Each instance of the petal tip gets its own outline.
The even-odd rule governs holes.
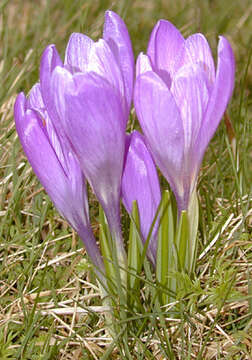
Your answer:
[[[233,50],[231,45],[227,38],[223,36],[219,36],[218,51],[218,57],[220,57],[230,63],[232,67],[233,75],[234,77],[235,67],[235,58]]]
[[[49,55],[53,56],[56,52],[58,55],[57,49],[55,44],[49,44],[44,50],[42,54],[42,58],[44,58],[46,56],[51,56]]]
[[[111,10],[107,10],[105,13],[105,21],[111,19],[113,22],[113,20],[116,21],[122,21],[122,18],[115,12]]]
[[[46,48],[42,54],[40,65],[40,80],[43,85],[42,86],[44,85],[48,85],[48,77],[49,79],[51,73],[57,65],[62,66],[62,62],[56,47],[54,44],[49,44]]]
[[[14,114],[15,122],[16,122],[22,117],[25,115],[26,105],[26,97],[24,93],[22,92],[20,92],[17,97],[15,101],[14,108]]]
[[[218,52],[221,52],[226,50],[227,51],[233,56],[233,50],[231,45],[228,39],[224,36],[220,35],[219,38],[218,48]]]

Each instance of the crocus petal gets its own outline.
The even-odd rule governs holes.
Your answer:
[[[32,110],[35,110],[39,114],[43,124],[46,129],[49,140],[52,145],[61,164],[63,168],[66,173],[68,172],[67,166],[67,162],[58,137],[54,127],[49,117],[47,112],[42,98],[41,89],[40,83],[38,83],[34,85],[29,93],[29,96],[27,100],[27,107]]]
[[[25,96],[21,93],[17,98],[14,109],[16,127],[21,143],[29,161],[30,162],[35,173],[58,209],[62,215],[67,217],[67,212],[69,199],[67,196],[67,190],[66,175],[58,159],[54,150],[49,142],[43,123],[36,113],[32,110],[25,111]]]
[[[29,93],[29,96],[27,100],[27,104],[30,109],[32,109],[36,110],[41,113],[42,117],[44,115],[45,107],[42,97],[41,92],[41,88],[40,83],[36,83],[32,88]]]
[[[105,209],[112,206],[117,206],[119,202],[121,177],[123,165],[125,138],[125,120],[118,93],[107,81],[94,73],[76,74],[72,79],[63,72],[61,68],[56,68],[52,80],[54,84],[55,102],[59,108],[59,112],[64,107],[65,130],[71,140],[72,145],[79,159],[81,167],[84,173],[92,187],[97,197]],[[59,89],[64,89],[63,94]]]
[[[83,34],[79,33],[73,33],[70,37],[66,50],[65,55],[64,65],[72,71],[73,73],[79,71],[83,72],[86,71],[87,67],[90,50],[92,46],[95,42],[87,36]]]
[[[128,31],[126,26],[122,19],[115,13],[111,11],[106,11],[104,27],[103,32],[103,36],[104,40],[108,43],[114,55],[118,62],[120,68],[122,72],[125,86],[125,94],[127,105],[128,111],[131,105],[133,88],[134,70],[134,57],[131,43]]]
[[[25,115],[27,108],[27,103],[25,95],[21,91],[17,97],[15,102],[14,109],[14,116],[16,128],[17,132],[21,134],[24,132],[23,125],[24,127]],[[21,136],[21,139],[23,139],[23,136]]]
[[[195,140],[200,132],[209,98],[209,93],[208,78],[201,63],[194,65],[188,65],[181,68],[177,73],[172,84],[171,90],[180,112],[184,130],[184,156],[182,173],[184,193],[182,198],[177,198],[179,211],[186,210],[189,203],[190,196],[196,184],[199,167],[198,149],[195,146]]]
[[[184,138],[184,133],[183,124],[181,119],[179,110],[171,93],[164,82],[160,79],[158,75],[153,72],[148,72],[139,76],[136,83],[134,98],[135,106],[139,121],[154,159],[156,163],[170,184],[174,192],[181,197],[183,196],[183,188],[180,174],[183,160]]]
[[[204,69],[208,76],[210,83],[213,83],[215,80],[215,68],[211,50],[206,39],[203,35],[199,33],[200,34],[194,34],[188,37],[185,42],[184,64],[189,63],[194,64],[201,63],[204,65]]]
[[[87,69],[88,72],[93,72],[99,75],[105,79],[116,89],[120,92],[122,100],[125,101],[125,89],[122,74],[115,58],[109,46],[103,39],[99,39],[98,41],[94,43],[90,51],[89,57],[89,61]]]
[[[139,75],[149,71],[153,71],[153,70],[150,59],[149,57],[141,52],[138,57],[137,59],[136,66],[136,79],[138,76]]]
[[[93,189],[105,212],[113,239],[117,240],[116,244],[119,258],[124,258],[124,254],[123,243],[121,235],[119,206],[120,204],[120,190],[124,156],[125,144],[125,127],[126,123],[125,116],[118,92],[107,80],[94,73],[78,73],[74,75],[72,80],[64,76],[61,68],[56,68],[53,75],[52,81],[54,85],[55,103],[61,107],[61,103],[65,101],[63,107],[65,111],[64,115],[65,119],[65,131],[71,140],[72,146],[79,160],[81,168]],[[64,95],[59,90],[60,88],[64,88]]]
[[[54,129],[58,136],[60,142],[65,141],[65,135],[62,127],[61,120],[58,116],[54,105],[53,98],[51,83],[52,73],[57,66],[64,68],[62,62],[55,46],[56,45],[49,45],[45,50],[42,55],[40,66],[40,81],[42,98],[47,112],[53,124]]]
[[[50,141],[43,121],[35,111],[27,108],[25,96],[22,92],[17,97],[14,108],[14,113],[17,132],[25,153],[35,173],[48,194],[58,210],[79,234],[85,245],[87,252],[95,265],[102,271],[104,267],[102,259],[94,237],[91,230],[88,217],[87,200],[86,190],[84,184],[84,180],[77,163],[73,156],[71,156],[71,162],[72,164],[70,178],[65,172]]]
[[[174,73],[178,70],[182,63],[183,59],[183,53],[182,49],[185,41],[183,37],[176,27],[168,21],[164,20],[160,20],[153,29],[148,46],[147,54],[151,59],[154,68],[168,72],[172,78]]]
[[[53,71],[56,66],[63,66],[62,62],[55,46],[56,45],[49,45],[42,54],[40,66],[40,77],[41,89],[43,101],[46,106],[50,105],[51,99],[51,88],[50,84],[51,76]]]
[[[137,201],[140,219],[140,226],[144,242],[146,240],[149,232],[161,199],[160,187],[156,169],[151,156],[144,142],[142,135],[139,132],[135,131],[127,137],[126,156],[122,181],[122,199],[125,207],[129,214],[132,212],[132,203],[135,199]],[[155,263],[157,243],[156,244],[156,239],[158,224],[156,224],[153,230],[149,245],[150,250],[148,253],[153,263]]]
[[[233,91],[234,84],[235,70],[235,61],[233,52],[231,47],[229,43],[225,38],[221,36],[219,40],[218,49],[218,61],[215,84],[210,97],[204,118],[204,121],[195,146],[199,152],[199,156],[203,157],[206,148],[209,142],[214,134],[227,106]]]
[[[211,51],[205,37],[201,34],[195,34],[185,40],[177,29],[167,21],[162,20],[154,27],[150,40],[147,53],[151,60],[153,71],[157,79],[162,79],[165,84],[169,94],[164,96],[165,91],[161,91],[152,80],[152,88],[156,88],[156,100],[152,99],[145,88],[145,83],[149,73],[144,70],[144,59],[140,58],[138,68],[143,75],[138,76],[135,95],[135,105],[139,120],[154,158],[170,185],[175,194],[179,211],[187,209],[192,193],[195,188],[198,173],[205,150],[219,123],[232,93],[234,81],[234,59],[231,47],[225,38],[221,37],[218,47],[218,63],[216,75]],[[177,133],[181,134],[183,141],[176,143],[173,138],[174,144],[173,149],[166,145],[160,130],[163,129],[162,134],[176,135],[176,126],[181,126],[181,120],[183,130],[179,128]],[[164,131],[168,125],[176,123],[175,130]],[[180,121],[179,116],[171,117],[171,110],[180,113]],[[159,140],[159,144],[155,142],[154,136]],[[142,79],[145,79],[144,83],[141,87]],[[168,102],[176,103],[176,107]]]
[[[184,134],[184,149],[185,153],[189,153],[192,148],[200,130],[209,98],[208,81],[204,68],[200,64],[183,66],[177,73],[172,84],[171,90],[177,105],[180,110],[181,118],[183,122]],[[190,163],[193,159],[188,159]]]
[[[71,195],[66,172],[65,172],[47,133],[46,126],[36,112],[30,109],[24,111],[25,103],[25,99],[24,94],[21,93],[18,97],[15,104],[15,115],[16,127],[21,143],[29,161],[35,173],[48,194],[61,214],[74,226],[75,224],[71,210]],[[82,208],[82,204],[78,205]],[[74,177],[75,173],[71,175]]]
[[[56,124],[57,128],[59,127],[64,135],[68,136],[66,128],[66,103],[64,97],[65,89],[70,87],[74,89],[75,87],[73,76],[70,71],[65,68],[58,66],[60,67],[56,67],[52,75],[51,83],[52,89],[52,106],[55,110],[56,115],[55,118],[57,118]]]
[[[98,186],[97,192],[104,203],[108,203],[110,197],[117,193],[120,182],[124,152],[124,132],[125,128],[122,124],[123,114],[121,108],[119,99],[113,88],[102,79],[94,78],[88,74],[78,78],[77,82],[82,83],[82,87],[78,91],[76,95],[70,91],[65,93],[67,113],[68,131],[80,160],[84,172],[89,179],[95,190]],[[83,139],[85,139],[85,144],[83,147]],[[102,184],[95,185],[97,182]]]

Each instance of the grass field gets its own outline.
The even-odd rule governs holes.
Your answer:
[[[250,0],[179,0],[175,1],[155,0],[101,0],[0,0],[0,229],[0,359],[26,360],[69,359],[212,359],[247,360],[252,359],[252,227],[251,191],[252,175],[251,157],[252,83],[252,5]],[[195,279],[183,278],[184,284],[177,298],[180,305],[180,314],[176,317],[167,317],[165,307],[159,315],[153,310],[150,292],[143,290],[144,303],[140,311],[133,312],[124,320],[114,318],[121,330],[113,340],[106,327],[104,316],[106,309],[100,298],[99,290],[92,278],[85,252],[77,236],[57,212],[35,176],[21,148],[15,129],[13,117],[13,104],[19,91],[27,93],[38,78],[40,55],[47,44],[54,43],[62,56],[71,32],[82,32],[97,40],[102,34],[104,12],[108,8],[120,14],[127,24],[136,56],[141,51],[146,51],[150,32],[159,18],[171,20],[185,36],[198,32],[204,33],[216,55],[218,35],[225,35],[232,45],[236,60],[236,83],[234,93],[225,118],[222,122],[206,153],[198,181],[198,193],[200,201],[200,216],[198,257]],[[94,196],[90,193],[91,203],[90,209],[93,232],[98,236],[98,207]],[[127,127],[138,127],[134,111]],[[130,221],[122,209],[125,234]]]

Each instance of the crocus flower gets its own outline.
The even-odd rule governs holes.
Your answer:
[[[168,21],[160,20],[153,29],[148,46],[147,55],[140,54],[137,61],[137,76],[134,99],[136,111],[144,134],[155,161],[170,185],[176,197],[179,211],[188,209],[190,198],[195,188],[197,177],[204,153],[209,142],[215,132],[229,101],[233,90],[235,66],[233,53],[229,42],[223,37],[219,37],[218,52],[218,62],[216,71],[209,46],[203,34],[196,34],[184,39],[178,30]]]
[[[103,262],[89,223],[88,207],[85,180],[83,176],[78,162],[70,147],[67,139],[62,143],[49,117],[44,105],[41,95],[40,84],[36,84],[30,92],[28,100],[22,92],[18,96],[15,103],[14,112],[17,132],[25,153],[35,173],[60,213],[78,233],[80,237],[83,241],[88,254],[93,262],[99,270],[103,271]]]
[[[122,200],[125,207],[130,215],[132,211],[132,204],[134,200],[137,202],[139,213],[141,233],[143,242],[145,242],[147,238],[161,199],[161,195],[159,181],[155,166],[151,156],[146,146],[142,135],[138,131],[134,131],[129,135],[127,136],[126,145],[126,150],[124,170],[122,180]],[[157,241],[158,219],[153,228],[150,239],[149,246],[147,253],[152,263],[155,264],[157,247]]]
[[[106,11],[103,38],[96,42],[82,34],[75,33],[71,36],[66,49],[64,64],[62,63],[54,45],[47,47],[42,57],[40,72],[41,89],[42,97],[49,115],[58,131],[60,137],[66,136],[71,144],[72,149],[79,160],[81,168],[103,208],[107,218],[113,238],[117,238],[117,245],[120,252],[124,252],[121,234],[119,209],[121,181],[125,146],[125,130],[131,104],[133,83],[134,61],[131,44],[127,29],[121,18],[111,11]]]

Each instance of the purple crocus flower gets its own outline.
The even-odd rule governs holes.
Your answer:
[[[62,63],[54,45],[48,46],[42,57],[40,71],[41,89],[42,97],[49,115],[60,137],[67,137],[73,151],[77,156],[82,170],[94,191],[105,212],[113,238],[117,240],[117,245],[119,252],[124,253],[120,224],[120,193],[125,145],[125,130],[132,99],[134,68],[134,59],[130,39],[126,26],[120,17],[111,11],[106,11],[103,38],[95,42],[84,34],[72,33],[66,49],[64,64]]]
[[[25,153],[34,171],[37,176],[60,213],[78,233],[80,237],[83,241],[88,254],[93,262],[99,270],[103,271],[103,262],[89,223],[88,207],[85,180],[83,176],[78,162],[69,145],[66,138],[63,143],[55,130],[50,118],[45,108],[41,95],[41,89],[40,84],[37,84],[31,89],[28,100],[22,92],[18,96],[15,103],[14,112],[17,132]]]
[[[133,201],[136,200],[138,206],[140,221],[140,225],[143,242],[145,242],[148,236],[151,226],[156,214],[161,199],[161,195],[159,181],[155,166],[151,156],[146,146],[142,135],[138,131],[134,131],[129,135],[127,136],[126,145],[126,150],[124,170],[122,180],[122,201],[128,213],[131,214]],[[148,250],[147,254],[154,265],[155,264],[157,247],[157,241],[158,221],[156,221],[152,231]]]
[[[142,128],[155,162],[169,183],[176,197],[178,206],[179,212],[188,208],[191,195],[195,187],[200,166],[205,150],[215,131],[222,117],[231,96],[234,84],[235,63],[233,53],[230,44],[224,37],[220,37],[218,47],[218,62],[216,72],[210,48],[203,34],[196,34],[184,39],[178,30],[168,21],[160,20],[154,28],[151,35],[146,55],[140,54],[137,61],[137,76],[134,99],[136,111]]]

